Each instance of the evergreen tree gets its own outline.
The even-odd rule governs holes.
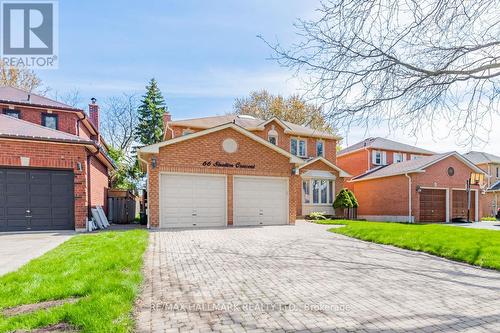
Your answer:
[[[349,194],[349,190],[344,188],[338,194],[333,204],[334,209],[335,208],[352,208],[353,204],[351,200],[351,196]]]
[[[139,118],[139,122],[136,129],[136,137],[143,145],[148,145],[160,142],[163,140],[164,129],[163,120],[163,116],[167,111],[164,99],[158,87],[157,81],[153,78],[152,78],[146,88],[146,93],[143,98],[138,109]]]

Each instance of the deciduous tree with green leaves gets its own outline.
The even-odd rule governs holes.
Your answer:
[[[158,86],[157,82],[153,77],[146,87],[146,93],[143,98],[138,109],[139,118],[139,122],[136,129],[136,137],[138,141],[145,145],[149,145],[163,141],[164,128],[163,123],[163,115],[167,112],[167,108],[165,105],[165,101]]]

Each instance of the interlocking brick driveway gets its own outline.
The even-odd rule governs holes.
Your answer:
[[[145,264],[145,286],[137,308],[137,331],[142,332],[340,332],[500,332],[500,272],[484,270],[423,254],[365,242],[327,232],[325,226],[297,222],[296,226],[169,231],[153,232]]]

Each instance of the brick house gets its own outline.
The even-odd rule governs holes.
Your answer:
[[[99,108],[94,99],[89,106],[89,117],[84,111],[41,96],[10,87],[0,87],[0,231],[39,230],[80,229],[85,228],[91,207],[98,205],[106,207],[107,199],[107,191],[111,171],[115,168],[113,162],[107,155],[107,147],[99,133]]]
[[[296,217],[315,211],[322,211],[333,215],[332,204],[335,196],[342,187],[344,178],[351,176],[336,166],[336,145],[340,138],[334,135],[277,119],[264,120],[242,115],[232,115],[173,121],[167,113],[164,118],[165,126],[165,141],[141,148],[138,155],[148,176],[148,225],[153,228],[246,225],[294,224]]]
[[[485,193],[482,197],[482,208],[483,216],[495,216],[500,208],[500,157],[495,155],[483,152],[472,151],[465,154],[464,156],[477,166],[484,170],[489,177],[486,178],[486,186]]]
[[[352,178],[349,182],[359,202],[358,217],[374,221],[415,222],[450,222],[456,220],[463,220],[467,218],[468,202],[465,185],[472,173],[486,173],[463,156],[455,152],[449,153],[432,155],[402,162],[384,165]],[[482,215],[481,205],[482,203],[480,186],[474,185],[471,192],[471,220],[479,221]]]
[[[379,137],[369,138],[350,146],[338,152],[337,157],[337,165],[344,170],[355,176],[362,174],[378,167],[391,164],[420,158],[424,156],[434,155],[436,153],[421,148]]]

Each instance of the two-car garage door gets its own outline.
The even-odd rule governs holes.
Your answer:
[[[160,227],[165,228],[214,227],[227,226],[227,188],[225,175],[208,175],[178,174],[160,174]],[[288,181],[284,178],[258,177],[235,177],[233,183],[233,223],[237,226],[287,224],[288,220]]]

